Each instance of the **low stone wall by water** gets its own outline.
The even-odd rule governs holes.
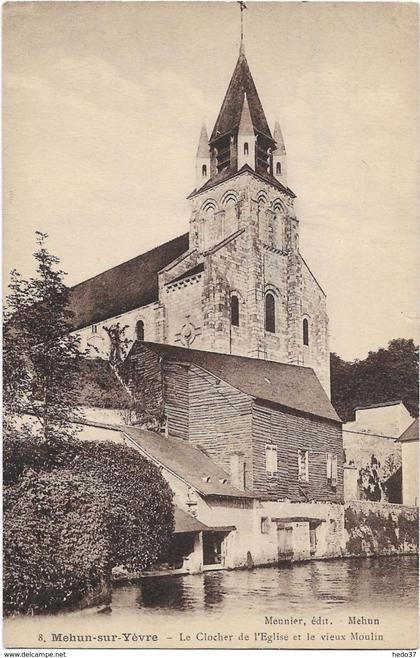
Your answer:
[[[385,555],[418,553],[418,508],[389,503],[365,501],[353,501],[345,504],[344,515],[343,556],[362,556]]]

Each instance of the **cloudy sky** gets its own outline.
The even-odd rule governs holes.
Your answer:
[[[130,258],[188,230],[189,207],[186,197],[194,187],[194,160],[202,119],[212,128],[236,61],[239,43],[239,11],[237,3],[201,2],[85,2],[63,3],[24,2],[4,5],[4,226],[5,272],[15,267],[26,275],[31,274],[35,230],[48,231],[50,250],[61,258],[69,286]],[[270,125],[280,119],[288,156],[289,185],[298,196],[296,206],[301,228],[301,250],[328,296],[331,348],[347,359],[360,358],[395,337],[416,337],[418,236],[417,7],[414,3],[276,3],[250,2],[244,15],[246,55]]]

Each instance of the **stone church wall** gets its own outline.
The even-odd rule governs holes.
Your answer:
[[[154,342],[158,340],[157,333],[157,324],[156,320],[158,311],[158,304],[154,303],[148,305],[84,328],[77,332],[81,339],[80,349],[88,351],[88,356],[93,358],[100,357],[105,359],[109,359],[110,347],[110,341],[109,336],[103,327],[109,327],[114,324],[119,323],[121,328],[126,326],[124,336],[129,340],[128,350],[136,338],[136,326],[138,321],[142,320],[144,324],[144,337],[146,341]]]
[[[289,338],[289,331],[287,289],[284,283],[287,277],[287,256],[267,247],[263,250],[264,283],[264,293],[270,292],[274,295],[276,303],[275,311],[276,313],[276,334],[264,331],[264,341],[266,357],[271,360],[289,362],[288,346]],[[260,315],[261,314],[260,322],[264,325],[264,297],[261,301]]]
[[[161,305],[164,310],[165,324],[165,333],[164,340],[157,342],[163,342],[173,345],[184,347],[191,347],[195,349],[207,349],[206,338],[203,334],[203,312],[202,308],[203,288],[203,272],[175,283],[163,286],[160,299]]]
[[[299,225],[294,215],[293,200],[289,195],[250,173],[245,172],[191,198],[192,209],[190,225],[190,250],[170,264],[159,275],[159,301],[81,330],[82,348],[89,348],[91,356],[109,357],[110,338],[103,327],[118,323],[122,327],[126,325],[125,337],[132,343],[136,336],[136,324],[140,319],[144,324],[144,340],[253,357],[312,367],[329,395],[328,321],[324,294],[299,254]],[[265,331],[265,297],[270,292],[275,298],[275,332]],[[239,298],[239,326],[231,326],[231,297],[233,293]],[[304,316],[308,320],[310,341],[307,347],[303,345],[302,324]]]
[[[302,258],[302,278],[303,282],[301,316],[299,330],[300,335],[299,339],[302,346],[303,354],[303,365],[308,366],[313,368],[328,395],[330,395],[330,374],[328,328],[328,319],[326,305],[326,297],[306,264]],[[308,318],[309,328],[309,346],[303,346],[303,319]]]
[[[249,332],[251,319],[248,312],[248,261],[249,257],[247,237],[245,233],[241,233],[224,244],[206,257],[206,278],[204,294],[204,325],[206,337],[207,349],[211,349],[221,352],[248,356],[250,347],[250,339]],[[231,294],[237,295],[239,302],[239,327],[231,325]]]

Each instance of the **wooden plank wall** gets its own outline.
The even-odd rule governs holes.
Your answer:
[[[167,429],[170,436],[177,437],[188,441],[189,435],[189,410],[188,387],[189,382],[188,371],[188,366],[167,360],[164,360],[163,365],[165,412],[167,419]]]
[[[134,399],[136,422],[149,429],[155,430],[160,428],[164,421],[164,405],[161,366],[159,356],[154,352],[144,345],[139,344],[136,348],[135,352],[128,357],[125,366],[124,378],[128,385],[133,395]]]
[[[243,453],[245,462],[245,484],[258,496],[275,499],[287,498],[293,501],[309,500],[343,502],[343,443],[340,425],[321,419],[300,415],[260,401],[254,401],[250,397],[197,366],[160,358],[154,351],[143,346],[135,355],[130,366],[130,384],[135,393],[137,403],[138,417],[143,413],[152,430],[157,422],[163,426],[166,415],[168,433],[172,436],[187,440],[204,450],[216,463],[230,473],[230,456],[236,452]],[[266,472],[265,447],[267,443],[276,444],[278,453],[278,473],[271,475]],[[309,482],[298,481],[298,448],[309,450]],[[327,477],[327,453],[337,454],[338,468],[337,486],[333,488]]]
[[[244,454],[245,462],[245,483],[247,487],[252,487],[252,401],[250,397],[192,364],[189,371],[189,439],[194,445],[199,446],[218,464],[229,473],[230,467],[230,455],[235,452],[240,452]]]
[[[311,418],[274,408],[255,401],[253,408],[254,474],[254,492],[259,495],[277,498],[288,498],[293,501],[313,500],[339,502],[343,502],[343,451],[342,434],[340,426],[321,419]],[[266,472],[265,449],[266,443],[276,444],[278,453],[278,472],[272,476]],[[298,448],[309,450],[309,482],[299,482],[298,477]],[[327,452],[337,455],[338,465],[337,485],[334,489],[327,480]]]

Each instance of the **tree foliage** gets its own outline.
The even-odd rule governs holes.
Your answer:
[[[109,579],[112,567],[122,566],[131,571],[144,570],[165,556],[173,531],[172,492],[156,466],[145,459],[135,449],[107,441],[81,441],[75,438],[61,438],[49,445],[35,437],[31,439],[8,435],[4,443],[4,542],[5,604],[7,612],[25,612],[51,610],[78,603],[102,581]]]
[[[28,469],[15,485],[4,487],[3,543],[4,547],[3,559],[4,607],[6,613],[17,612],[36,612],[56,610],[66,606],[77,604],[104,581],[109,580],[111,551],[108,510],[110,502],[106,488],[89,476],[64,470],[37,473]]]
[[[63,282],[65,273],[58,267],[59,259],[49,253],[46,247],[47,234],[36,232],[37,248],[34,254],[37,268],[35,277],[25,279],[14,269],[11,274],[10,291],[6,299],[4,315],[3,354],[3,373],[4,383],[3,394],[6,424],[13,424],[13,419],[27,412],[37,417],[42,438],[48,442],[60,436],[74,435],[75,429],[71,422],[74,417],[74,402],[81,357],[79,336],[71,333],[72,314],[69,308],[69,290]]]
[[[366,359],[347,362],[334,353],[331,354],[331,386],[332,402],[341,418],[346,422],[354,419],[354,409],[359,406],[363,406],[395,400],[402,400],[412,415],[418,416],[419,350],[412,339],[394,339],[389,342],[388,347],[369,352]]]
[[[58,268],[59,259],[49,253],[45,246],[46,234],[37,233],[38,246],[34,255],[37,266],[36,276],[26,280],[13,270],[5,310],[4,335],[4,398],[5,412],[4,453],[4,583],[6,612],[36,612],[76,604],[103,582],[109,583],[113,566],[123,566],[131,570],[144,570],[165,553],[173,531],[172,492],[156,466],[147,461],[134,449],[108,442],[79,441],[75,436],[75,420],[79,398],[79,383],[84,361],[77,335],[71,333],[72,314],[69,309],[69,291],[63,283],[64,272]],[[126,342],[118,327],[118,339],[114,357],[116,367]]]
[[[64,456],[68,467],[79,473],[83,473],[96,480],[108,491],[111,502],[108,512],[110,519],[110,531],[113,567],[122,565],[132,571],[143,570],[164,556],[173,532],[173,521],[172,492],[156,466],[141,456],[135,449],[110,442],[74,441],[68,445]]]

